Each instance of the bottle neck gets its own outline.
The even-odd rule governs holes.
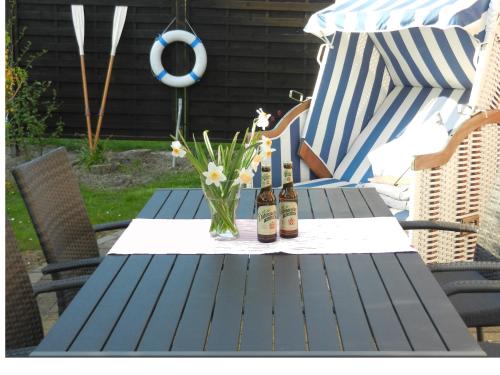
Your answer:
[[[261,189],[264,190],[271,190],[272,186],[272,178],[271,171],[262,171],[261,176]]]
[[[284,168],[283,171],[282,180],[283,188],[286,188],[293,187],[293,176],[292,169],[286,168]]]

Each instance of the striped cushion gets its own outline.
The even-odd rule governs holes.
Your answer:
[[[320,37],[331,35],[337,32],[364,32],[389,31],[422,26],[432,26],[445,29],[454,26],[463,28],[483,41],[488,9],[490,5],[490,0],[402,0],[396,1],[392,0],[337,0],[334,4],[312,15],[303,31],[312,33]],[[497,0],[491,0],[492,7]]]
[[[304,134],[305,142],[312,150],[327,166],[330,171],[334,171],[347,152],[352,143],[366,125],[393,86],[388,72],[385,68],[384,62],[371,39],[365,34],[336,33],[333,42],[334,48],[328,51],[322,62],[306,122]]]
[[[333,174],[334,179],[358,183],[368,181],[368,178],[373,176],[367,155],[371,150],[394,139],[403,132],[406,127],[413,123],[422,123],[439,113],[448,129],[454,128],[461,119],[457,114],[457,104],[467,103],[471,90],[396,86],[387,97],[363,131],[356,139],[349,151]]]
[[[291,122],[287,129],[277,137],[272,138],[272,147],[277,150],[272,154],[271,166],[273,187],[280,187],[282,184],[282,164],[286,161],[292,161],[293,165],[293,176],[294,182],[302,182],[311,180],[316,178],[307,165],[298,157],[298,148],[300,144],[300,136],[304,128],[307,111],[304,111],[295,118]],[[261,181],[260,167],[259,170],[254,174],[253,187],[260,187]]]
[[[463,29],[455,28],[444,30],[433,28],[413,28],[394,32],[376,33],[369,34],[371,39],[382,56],[393,81],[396,86],[413,86],[459,88],[471,88],[475,74],[475,70],[473,61],[478,42]]]
[[[320,178],[322,179],[318,179],[311,181],[295,184],[296,187],[309,188],[322,188],[343,187],[354,187],[357,185],[354,183],[352,183],[332,178]]]

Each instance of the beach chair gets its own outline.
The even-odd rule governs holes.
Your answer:
[[[341,187],[374,186],[398,218],[441,220],[476,224],[500,163],[500,112],[500,50],[499,1],[446,0],[389,2],[384,0],[340,0],[331,6],[312,15],[304,30],[321,38],[324,42],[318,52],[319,73],[312,96],[291,109],[274,128],[263,133],[273,140],[274,151],[272,158],[273,186],[281,186],[281,165],[284,160],[293,161],[293,176],[297,186],[312,187]],[[476,241],[476,234],[417,231],[411,235],[413,243],[427,262],[443,262],[472,259]],[[259,185],[260,174],[256,173],[254,184]]]

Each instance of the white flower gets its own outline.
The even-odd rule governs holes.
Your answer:
[[[208,169],[205,173],[204,171],[203,174],[206,178],[206,182],[205,180],[206,185],[211,185],[212,183],[216,185],[218,187],[220,186],[220,182],[226,181],[226,176],[222,173],[223,169],[223,166],[218,166],[214,163],[210,161],[208,165]]]
[[[247,169],[243,168],[239,171],[239,175],[237,179],[235,180],[234,185],[240,184],[244,184],[247,185],[251,184],[254,174],[251,168]]]
[[[262,136],[261,139],[260,143],[266,148],[271,148],[272,144],[272,140],[269,138],[265,136]]]
[[[178,157],[183,158],[186,153],[186,152],[182,147],[181,143],[179,141],[175,141],[171,143],[172,151],[172,156],[174,157]]]
[[[269,148],[265,147],[261,150],[261,155],[262,161],[266,161],[271,160],[272,155],[272,151],[273,152],[277,150],[273,148]]]
[[[259,108],[256,112],[258,113],[258,116],[254,121],[258,127],[264,130],[265,128],[269,126],[269,119],[271,116],[271,115],[266,113],[261,109],[263,108]]]
[[[258,154],[256,154],[252,160],[251,164],[251,168],[252,168],[254,172],[257,171],[258,167],[262,160],[262,156],[259,152]]]

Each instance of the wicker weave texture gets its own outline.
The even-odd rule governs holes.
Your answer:
[[[13,169],[13,173],[29,212],[48,263],[74,259],[94,257],[99,255],[96,239],[81,196],[76,178],[72,170],[66,151],[61,147],[40,157]]]
[[[412,213],[412,219],[439,220],[457,222],[467,222],[477,214],[481,225],[483,212],[487,203],[495,177],[500,171],[500,124],[489,124],[473,132],[462,142],[450,161],[441,167],[417,172],[415,186]],[[415,231],[412,235],[412,241],[426,263],[473,260],[477,238],[477,234],[463,234],[438,231]],[[497,18],[494,28],[493,43],[489,55],[482,54],[480,58],[487,58],[483,71],[479,72],[474,85],[479,85],[479,97],[477,106],[482,109],[493,109],[500,108],[500,18]]]
[[[36,303],[30,281],[23,262],[21,255],[16,246],[14,234],[10,225],[6,219],[6,252],[5,265],[6,269],[5,292],[5,319],[6,350],[22,348],[37,345],[43,337],[43,330],[38,307]]]
[[[38,158],[14,168],[12,172],[28,210],[42,247],[47,263],[51,263],[84,258],[91,258],[99,256],[97,241],[81,196],[77,180],[73,172],[65,148],[58,148]],[[57,292],[60,314],[76,293],[76,290]],[[62,272],[58,274],[52,274],[54,279],[83,275],[92,272],[94,268]]]

